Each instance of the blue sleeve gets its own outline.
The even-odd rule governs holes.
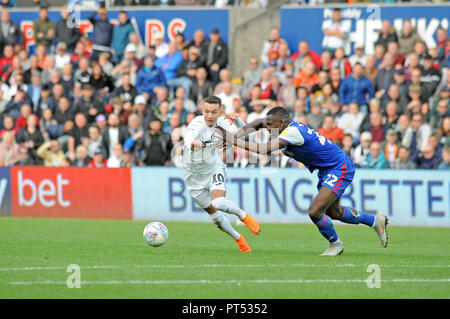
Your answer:
[[[347,104],[345,100],[345,93],[348,79],[346,77],[342,82],[340,87],[339,88],[339,98],[342,105],[343,105]]]
[[[130,150],[133,148],[136,142],[136,140],[134,140],[133,136],[131,136],[124,142],[123,147],[124,149],[127,148]]]
[[[367,77],[367,88],[369,95],[370,99],[372,99],[374,97],[375,91],[374,87],[371,81]]]

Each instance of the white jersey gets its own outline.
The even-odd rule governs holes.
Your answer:
[[[198,174],[207,174],[215,170],[223,165],[218,149],[215,147],[215,143],[221,141],[215,128],[208,125],[205,121],[203,114],[193,119],[186,129],[186,133],[184,138],[183,157],[183,163],[186,171]],[[242,120],[238,119],[234,125],[226,117],[220,116],[215,124],[230,132],[235,132],[246,124]],[[191,143],[198,140],[204,142],[206,146],[202,150],[193,151],[190,149]]]

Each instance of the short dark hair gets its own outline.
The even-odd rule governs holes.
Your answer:
[[[222,105],[222,102],[220,98],[214,95],[211,95],[205,98],[203,103],[213,104],[217,104]]]
[[[284,107],[278,106],[270,110],[267,114],[267,116],[271,116],[285,120],[291,119],[290,118],[290,114]]]

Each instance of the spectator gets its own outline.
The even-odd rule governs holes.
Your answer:
[[[102,143],[103,153],[108,160],[113,153],[114,155],[114,147],[118,142],[122,145],[128,139],[130,135],[127,128],[120,125],[120,121],[118,115],[114,113],[110,113],[108,116],[108,126],[102,134]]]
[[[430,124],[432,131],[436,132],[441,126],[442,122],[444,118],[450,115],[448,108],[449,104],[448,100],[442,100],[438,103],[437,110],[437,111],[431,118]]]
[[[154,64],[153,58],[147,56],[144,61],[144,66],[140,69],[138,73],[137,78],[136,88],[139,94],[147,93],[150,98],[154,95],[154,89],[157,87],[166,85],[166,79],[164,73],[157,67]]]
[[[389,54],[385,54],[383,61],[383,66],[378,71],[374,80],[375,96],[379,99],[383,98],[385,94],[388,90],[390,86],[393,82],[393,77],[395,70],[393,66],[393,57]]]
[[[360,140],[360,144],[356,147],[352,158],[357,167],[361,167],[365,164],[366,158],[370,151],[370,146],[372,142],[372,136],[370,132],[366,131],[365,131],[361,133]]]
[[[406,146],[410,151],[411,156],[415,157],[420,149],[422,149],[425,147],[429,137],[431,134],[431,128],[429,124],[423,122],[423,116],[419,113],[413,115],[411,122],[411,126],[407,129],[404,136],[402,140],[402,145]]]
[[[332,57],[329,51],[322,51],[320,58],[321,60],[321,65],[319,69],[321,71],[323,71],[330,72],[331,68],[330,66]]]
[[[449,47],[448,43],[448,39],[447,30],[441,27],[436,31],[437,41],[437,57],[438,63],[441,68],[445,68],[450,66],[448,62],[449,56],[447,52]]]
[[[67,146],[69,154],[69,159],[72,161],[76,160],[75,149],[83,140],[89,136],[89,132],[88,129],[86,116],[82,113],[77,113],[74,120],[75,124],[69,133],[68,142]]]
[[[364,46],[361,44],[355,44],[354,48],[355,52],[355,54],[351,55],[348,60],[349,61],[352,68],[354,67],[356,63],[360,63],[363,67],[366,67],[367,63],[367,57],[364,53]]]
[[[389,20],[383,20],[382,23],[382,27],[379,33],[377,41],[376,40],[375,45],[382,45],[386,51],[388,44],[388,43],[393,41],[397,43],[398,39],[395,29],[391,24]]]
[[[131,80],[130,75],[125,73],[122,76],[121,86],[116,86],[112,94],[112,97],[120,97],[124,103],[133,103],[133,102],[135,98],[138,94],[136,87],[131,84]]]
[[[409,150],[408,148],[404,146],[400,146],[398,152],[398,156],[395,160],[391,168],[398,169],[414,169],[416,168],[416,164],[411,160],[409,154]]]
[[[112,40],[114,27],[109,21],[107,15],[108,14],[107,10],[104,6],[100,6],[97,12],[93,12],[88,18],[93,26],[93,50],[91,58],[93,60],[97,60],[100,53],[103,52],[108,52],[111,50],[110,47]],[[96,17],[97,13],[99,18],[98,20]]]
[[[338,95],[339,93],[340,86],[342,82],[342,80],[341,73],[339,69],[331,69],[330,72],[330,81],[332,85],[333,90],[333,94],[334,93]]]
[[[417,168],[424,169],[437,169],[440,164],[441,160],[440,156],[437,156],[435,149],[430,145],[428,143],[418,154],[413,160],[417,165]]]
[[[387,106],[390,102],[395,102],[399,113],[403,113],[406,111],[407,107],[407,100],[401,96],[399,87],[397,84],[393,83],[389,88],[385,97],[382,99],[381,104],[383,110],[386,110]]]
[[[30,98],[25,92],[22,88],[17,88],[17,90],[15,94],[10,101],[6,106],[4,112],[8,113],[15,119],[17,119],[20,115],[20,109],[22,105],[27,104],[31,106],[32,102]]]
[[[406,81],[405,73],[403,69],[397,69],[394,73],[394,82],[393,84],[397,85],[399,91],[400,99],[404,99],[406,103],[406,101],[408,97],[408,85]]]
[[[429,54],[425,54],[423,62],[423,66],[421,68],[421,73],[420,80],[422,91],[423,98],[426,102],[432,96],[441,81],[441,77],[440,72],[433,67],[433,62],[432,58]]]
[[[384,155],[382,151],[379,143],[375,141],[371,143],[370,147],[370,151],[362,167],[366,168],[375,169],[384,169],[389,168],[389,164]]]
[[[344,106],[349,104],[351,102],[358,102],[359,105],[367,107],[368,100],[374,97],[374,88],[371,82],[368,78],[364,76],[363,71],[363,67],[360,63],[356,63],[353,69],[353,73],[345,78],[340,86],[339,91],[339,95],[341,102]]]
[[[219,74],[220,70],[225,68],[228,63],[228,48],[224,41],[221,39],[220,34],[218,29],[213,29],[210,33],[210,39],[204,43],[207,50],[206,65],[208,69],[208,73],[211,80],[216,85],[219,81]]]
[[[57,23],[55,29],[55,41],[58,43],[62,42],[66,44],[67,49],[70,51],[74,51],[76,45],[79,41],[81,37],[81,33],[77,24],[77,22],[71,14],[67,6],[65,4],[61,9],[61,19]]]
[[[137,59],[143,59],[146,53],[146,49],[140,38],[135,32],[129,34],[129,43],[133,44],[136,49],[136,53],[135,54]]]
[[[438,167],[439,170],[450,170],[450,146],[448,146],[444,148],[442,152],[442,161]]]
[[[344,134],[342,141],[342,145],[341,149],[343,150],[345,154],[351,158],[353,157],[354,149],[355,151],[354,144],[354,140],[352,135],[350,134]]]
[[[114,145],[113,150],[113,154],[108,158],[107,163],[107,167],[110,168],[117,168],[121,167],[122,157],[123,152],[122,147],[123,146],[119,143],[118,143]]]
[[[41,77],[41,73],[39,72],[35,72],[32,74],[30,86],[28,86],[27,95],[30,96],[30,97],[32,101],[33,109],[37,109],[38,104],[41,93],[42,84]]]
[[[189,48],[188,54],[188,58],[183,61],[177,70],[177,77],[170,81],[172,88],[179,86],[184,87],[187,96],[190,96],[190,90],[194,81],[196,76],[196,72],[197,68],[203,66],[201,59],[199,57],[199,53],[198,49],[194,46]]]
[[[309,56],[311,61],[312,61],[317,69],[318,69],[322,66],[321,58],[317,53],[311,50],[310,50],[308,41],[304,40],[303,40],[299,42],[298,47],[298,51],[291,56],[292,61],[293,59],[294,65],[294,72],[297,73],[301,70],[305,68],[305,63],[303,63],[303,59],[305,56]]]
[[[296,76],[294,84],[298,89],[301,86],[307,87],[308,93],[310,93],[313,86],[317,84],[318,80],[318,75],[315,71],[315,67],[313,63],[309,62],[306,66],[304,70],[299,71],[299,72]]]
[[[337,121],[337,126],[343,130],[347,134],[351,134],[355,138],[359,138],[359,134],[361,125],[364,118],[364,113],[360,112],[358,103],[352,101],[349,105],[349,111],[344,113]]]
[[[10,166],[19,160],[19,150],[20,148],[18,144],[16,143],[13,131],[5,131],[3,134],[3,138],[0,144],[0,166]]]
[[[195,81],[193,83],[190,94],[190,99],[194,101],[194,103],[199,104],[203,99],[212,94],[214,87],[213,83],[207,79],[207,70],[203,67],[199,67],[201,68],[197,68]]]
[[[169,42],[169,48],[168,53],[157,59],[154,63],[155,66],[163,72],[166,80],[169,86],[174,86],[176,82],[175,78],[176,78],[177,74],[177,70],[183,61],[183,57],[181,51],[177,50],[176,43],[174,42]]]
[[[172,147],[171,137],[169,134],[162,132],[162,124],[159,120],[155,119],[151,121],[149,126],[150,130],[145,133],[137,148],[139,150],[143,150],[138,154],[139,162],[139,166],[169,166],[170,154]]]
[[[92,73],[89,82],[94,90],[96,96],[98,100],[103,101],[107,96],[108,98],[110,93],[114,88],[114,84],[112,80],[108,75],[104,73],[103,69],[97,61],[93,61],[91,65]]]
[[[260,58],[260,60],[264,67],[268,65],[270,61],[275,60],[277,59],[279,54],[278,49],[279,51],[279,46],[284,40],[280,38],[280,32],[278,28],[275,27],[271,28],[269,32],[268,39],[264,41],[264,42]]]
[[[118,15],[118,20],[119,24],[114,27],[112,37],[111,43],[111,47],[113,50],[114,59],[113,57],[114,65],[122,61],[123,55],[125,48],[129,42],[130,34],[134,33],[134,29],[129,19],[127,12],[122,10]]]
[[[56,47],[57,52],[55,56],[55,67],[58,69],[62,69],[66,64],[70,63],[71,57],[67,52],[67,46],[65,42],[58,42],[57,46]]]
[[[190,99],[188,97],[184,88],[184,87],[181,86],[176,89],[174,99],[179,99],[183,102],[183,106],[187,112],[193,113],[197,110],[197,105]],[[169,108],[171,111],[174,105],[174,100],[172,100],[169,105]]]
[[[385,127],[383,125],[382,121],[383,119],[381,113],[375,112],[370,114],[370,121],[371,127],[370,132],[372,136],[372,141],[381,143],[384,139],[386,131]]]
[[[281,86],[277,96],[277,100],[289,110],[293,111],[296,98],[296,88],[294,84],[295,79],[293,73],[288,73],[286,76],[286,83]]]
[[[376,61],[375,56],[371,55],[368,55],[366,59],[366,65],[364,74],[367,77],[373,82],[376,76],[376,74],[378,71],[378,69],[376,65]]]
[[[449,146],[450,144],[450,116],[447,116],[442,119],[441,125],[437,132],[437,135],[439,139],[441,144],[445,146]],[[0,132],[1,134],[1,130]]]
[[[187,114],[189,113],[185,110],[184,104],[184,100],[181,98],[176,98],[173,102],[173,107],[169,113],[169,124],[170,122],[170,118],[171,118],[173,114],[177,114],[180,120],[180,125],[185,123]],[[172,132],[171,128],[168,129],[170,133]]]
[[[38,130],[37,117],[33,116],[28,116],[26,120],[26,127],[19,130],[17,136],[17,143],[28,148],[29,149],[34,152],[44,141],[44,139],[41,132]]]
[[[18,25],[11,21],[10,17],[10,13],[7,9],[3,9],[1,13],[0,34],[0,52],[3,52],[3,48],[7,45],[11,45],[15,48],[21,47],[23,42],[23,35]]]
[[[403,66],[405,62],[405,57],[401,54],[399,52],[399,47],[398,43],[394,41],[390,41],[388,44],[386,52],[386,54],[389,54],[392,58],[394,62],[393,63],[394,66],[397,67],[403,67]]]
[[[48,18],[48,8],[45,6],[41,6],[39,10],[39,19],[35,20],[33,24],[33,32],[36,45],[43,44],[47,49],[51,47],[52,42],[55,37],[55,25],[53,21]]]
[[[427,54],[426,45],[424,41],[416,41],[414,45],[414,52],[417,56],[419,60],[419,65],[423,65],[424,56]]]
[[[252,87],[259,83],[261,77],[262,69],[257,58],[255,57],[251,57],[249,63],[249,68],[244,72],[243,76],[243,80],[240,92],[240,96],[246,98],[249,94]]]
[[[330,65],[331,68],[340,70],[341,76],[341,78],[343,78],[350,75],[352,71],[352,67],[349,61],[345,56],[345,52],[343,48],[336,48],[334,58],[331,60]]]
[[[91,160],[91,159],[88,155],[87,147],[84,145],[81,144],[77,146],[76,151],[76,159],[73,161],[71,161],[71,166],[80,167],[88,167]]]
[[[417,32],[416,28],[413,27],[410,19],[405,19],[399,36],[398,35],[399,53],[405,56],[406,56],[413,52],[414,48],[414,44],[421,39]]]
[[[88,83],[83,85],[82,90],[82,96],[75,102],[74,107],[76,112],[80,112],[84,114],[89,123],[94,122],[96,116],[101,113],[104,113],[104,108],[102,103],[95,97],[94,98],[94,93],[92,85]]]
[[[222,69],[219,73],[219,83],[215,85],[213,94],[216,95],[223,91],[223,85],[227,82],[231,82],[232,84],[232,92],[236,94],[239,94],[239,89],[233,84],[231,74],[229,70],[227,69]],[[270,82],[270,79],[267,81]]]
[[[95,153],[92,159],[89,163],[88,167],[93,168],[102,168],[107,167],[107,161],[104,156],[103,152],[101,148],[97,148],[95,151]]]
[[[22,145],[19,149],[19,159],[12,165],[17,166],[31,166],[39,164],[37,163],[36,163],[34,159],[31,157],[27,148],[23,146]]]
[[[388,161],[391,168],[393,168],[395,161],[398,156],[398,152],[401,145],[398,141],[398,136],[395,130],[393,129],[389,129],[386,133],[386,140],[382,143],[381,144],[381,148],[384,152],[385,156]]]
[[[44,166],[49,167],[59,167],[63,166],[63,162],[65,161],[65,157],[64,153],[61,149],[59,142],[56,140],[53,140],[42,143],[37,150],[37,155],[44,160]]]
[[[331,141],[336,144],[341,145],[344,135],[344,131],[336,125],[334,118],[332,115],[328,115],[324,117],[324,118],[322,126],[318,131],[321,135],[325,137]]]
[[[87,141],[84,146],[86,147],[87,155],[88,156],[92,158],[94,156],[96,148],[102,148],[103,142],[103,138],[100,129],[97,125],[90,125],[88,129],[88,135],[89,133],[88,139],[84,140]]]
[[[348,37],[350,33],[350,23],[341,20],[341,8],[334,8],[332,14],[332,19],[324,21],[322,28],[324,35],[322,43],[322,48],[327,51],[329,51],[333,55],[335,50],[338,48],[343,48],[346,46]]]
[[[322,125],[323,121],[325,117],[324,113],[322,113],[320,103],[314,101],[311,105],[310,112],[307,116],[307,121],[309,126],[315,130],[318,130]]]
[[[225,107],[225,114],[229,114],[233,112],[233,108],[232,103],[233,103],[233,99],[239,99],[239,95],[236,94],[232,92],[232,83],[230,82],[226,82],[223,86],[223,91],[218,94],[217,96],[221,99],[223,104]]]
[[[166,55],[169,51],[169,45],[164,40],[164,35],[161,33],[157,33],[155,37],[155,43],[154,41],[155,49],[155,55],[157,59],[158,59]]]
[[[398,110],[398,106],[396,102],[394,101],[390,101],[386,106],[386,108],[384,120],[384,125],[386,129],[394,129],[397,127],[398,115],[399,114]]]

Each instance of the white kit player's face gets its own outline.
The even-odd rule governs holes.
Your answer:
[[[203,106],[202,113],[207,124],[207,125],[211,127],[215,125],[220,115],[220,106],[217,104],[204,103]]]

